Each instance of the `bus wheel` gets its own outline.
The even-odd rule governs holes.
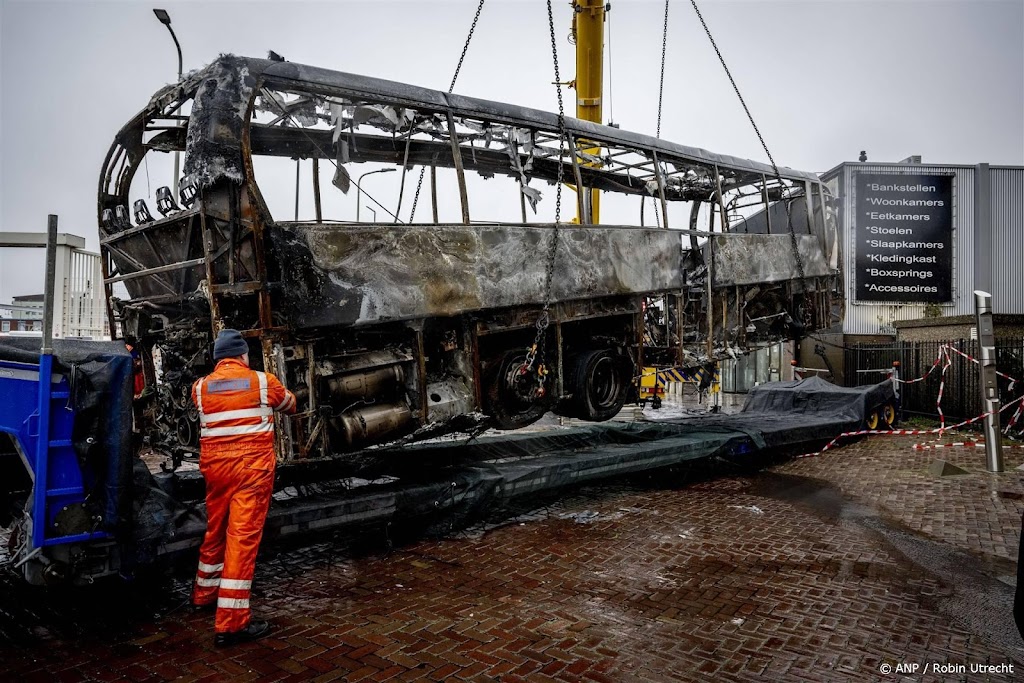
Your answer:
[[[513,430],[527,426],[535,422],[545,414],[551,406],[552,387],[555,383],[553,375],[548,375],[545,382],[541,383],[537,371],[537,364],[530,370],[526,370],[527,355],[525,350],[506,351],[495,365],[494,371],[490,373],[486,384],[488,412],[493,419],[496,428],[504,430]]]
[[[622,408],[625,402],[632,378],[632,365],[628,359],[614,355],[610,350],[595,350],[584,353],[577,357],[571,367],[568,376],[573,395],[577,415],[582,419],[592,421],[605,421],[615,416]]]

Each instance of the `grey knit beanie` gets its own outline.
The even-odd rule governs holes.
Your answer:
[[[247,343],[238,331],[233,329],[226,329],[221,330],[215,342],[213,355],[215,362],[225,358],[239,357],[248,352],[249,348]]]

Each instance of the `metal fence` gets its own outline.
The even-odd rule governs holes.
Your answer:
[[[891,370],[894,361],[899,361],[901,379],[910,380],[923,376],[934,365],[942,346],[946,344],[974,358],[979,357],[978,340],[957,340],[922,342],[895,342],[888,344],[857,344],[847,347],[844,352],[846,386],[872,384],[883,380]],[[966,419],[983,413],[978,366],[958,354],[951,353],[951,364],[946,372],[941,411],[949,418]],[[1013,387],[1007,379],[999,378],[1000,397],[1004,404],[1024,394],[1024,338],[1006,338],[996,340],[997,370],[1018,380]],[[904,413],[937,416],[936,402],[938,389],[942,378],[942,361],[925,381],[902,386],[901,405]],[[1012,409],[1003,414],[1004,423],[1014,413]]]

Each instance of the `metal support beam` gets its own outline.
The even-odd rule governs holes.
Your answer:
[[[320,186],[319,161],[319,157],[314,157],[312,161],[313,163],[313,169],[312,173],[313,179],[313,190],[316,220],[317,224],[322,223],[322,212]]]
[[[470,217],[468,196],[464,168],[453,115],[448,110],[447,117],[450,144],[456,169],[459,187],[463,224],[470,224]]]
[[[657,153],[656,151],[652,152],[655,171],[655,176],[657,181],[659,196],[662,212],[662,227],[666,229],[669,227],[669,223],[667,209],[667,203],[664,190],[664,185],[663,176]]]
[[[582,178],[577,156],[577,143],[575,139],[571,134],[567,134],[569,150],[571,158],[576,187],[578,217],[577,219],[579,224],[590,224],[590,217],[587,208],[587,204],[584,195],[585,189],[582,182]]]
[[[155,274],[199,266],[205,263],[204,257],[190,260],[147,269],[113,277],[106,279],[105,282],[111,284],[117,282],[134,279]]]
[[[48,218],[48,230],[46,242],[46,254],[43,317],[43,337],[41,351],[42,356],[52,354],[52,346],[54,307],[56,267],[57,232],[58,216],[51,214]],[[45,374],[40,370],[40,384],[46,384],[47,402],[49,399],[49,381],[42,379],[50,373]],[[46,485],[45,479],[41,484],[37,481],[37,488],[42,487],[45,491]],[[40,431],[40,438],[43,439],[45,432]]]
[[[430,167],[430,187],[431,193],[432,213],[433,223],[437,225],[439,221],[438,212],[438,199],[437,188],[436,165],[432,163]]]

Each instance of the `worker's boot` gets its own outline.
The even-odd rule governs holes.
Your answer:
[[[224,647],[255,640],[267,635],[271,629],[269,622],[265,620],[257,620],[253,619],[243,630],[232,632],[220,633],[216,634],[214,643],[216,647]]]

